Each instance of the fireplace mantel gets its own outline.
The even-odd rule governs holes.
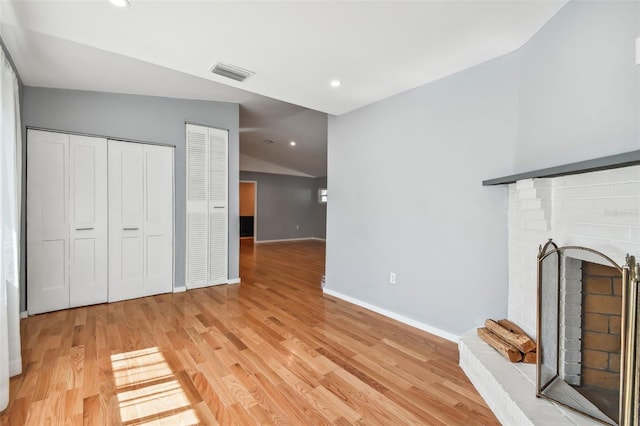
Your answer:
[[[588,160],[547,168],[506,176],[483,181],[483,186],[501,185],[514,183],[520,180],[534,178],[542,178],[553,177],[576,174],[631,166],[640,164],[640,150],[637,150],[624,153]]]

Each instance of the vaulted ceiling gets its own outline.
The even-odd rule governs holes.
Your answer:
[[[241,154],[275,164],[303,175],[322,176],[326,174],[326,114],[339,115],[451,74],[518,49],[564,5],[567,1],[283,1],[166,1],[132,0],[129,8],[117,8],[107,1],[1,1],[0,32],[26,85],[234,102],[241,104]],[[242,83],[212,74],[210,70],[216,62],[232,64],[256,72]],[[344,84],[336,89],[328,84],[335,78]],[[297,142],[295,149],[289,146],[291,139]],[[264,144],[265,139],[274,140],[274,144]]]

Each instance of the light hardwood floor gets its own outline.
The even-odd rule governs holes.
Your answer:
[[[255,245],[244,239],[241,245],[241,283],[38,315],[22,321],[24,374],[12,379],[10,407],[0,415],[2,425],[225,424],[273,424],[400,425],[404,424],[487,425],[499,424],[458,366],[458,352],[455,344],[321,293],[320,281],[324,268],[324,242],[314,241]]]

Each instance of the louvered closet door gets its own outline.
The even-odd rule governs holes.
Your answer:
[[[68,158],[69,136],[64,134],[29,130],[27,137],[27,296],[29,314],[34,314],[68,308],[69,304],[69,191]]]
[[[227,225],[228,221],[227,212],[227,158],[228,132],[195,125],[186,125],[187,153],[187,239],[186,280],[188,288],[192,288],[227,283],[227,244],[228,236]]]
[[[144,252],[143,229],[144,224],[143,211],[144,196],[143,145],[110,140],[108,144],[109,174],[109,292],[108,297],[110,302],[141,297],[145,296],[144,289]]]
[[[173,154],[173,148],[161,146],[144,145],[143,151],[144,159],[144,295],[151,295],[171,292],[173,287],[173,171],[174,167]]]
[[[207,286],[208,256],[208,183],[207,174],[208,132],[206,127],[186,125],[187,154],[187,219],[187,241],[186,278],[187,288],[195,288]]]
[[[69,170],[70,184],[70,307],[82,306],[107,302],[108,278],[107,196],[107,140],[100,138],[71,135],[69,144],[70,166]]]
[[[228,132],[217,129],[209,129],[209,214],[209,265],[208,278],[210,284],[220,284],[228,282],[228,269],[227,265],[228,247],[228,233],[227,229],[228,219],[227,201],[228,197],[228,158],[227,154],[228,144]]]

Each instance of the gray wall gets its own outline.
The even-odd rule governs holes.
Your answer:
[[[453,334],[460,334],[490,317],[505,317],[507,296],[507,256],[506,187],[483,187],[480,182],[488,176],[508,175],[512,172],[513,143],[517,134],[515,105],[517,101],[516,57],[504,57],[338,117],[331,117],[329,123],[326,288]],[[389,285],[389,272],[397,273],[397,285]]]
[[[23,105],[23,125],[65,131],[159,143],[175,146],[175,287],[185,287],[185,121],[229,130],[229,279],[239,277],[239,235],[238,200],[239,148],[238,132],[239,124],[239,108],[238,104],[129,95],[30,87],[25,87]]]
[[[570,2],[519,51],[344,115],[330,118],[328,144],[329,201],[327,224],[326,288],[459,336],[488,318],[506,315],[507,287],[506,187],[482,188],[481,180],[538,168],[639,149],[639,70],[635,64],[634,41],[640,34],[638,2]],[[389,272],[397,273],[397,286],[388,284]]]
[[[640,69],[635,63],[635,40],[640,34],[640,3],[636,1],[571,1],[550,20],[519,52],[520,60],[519,130],[514,161],[518,172],[522,172],[640,149],[639,129]]]
[[[257,181],[257,236],[256,241],[263,241],[313,237],[325,239],[326,205],[317,203],[317,195],[318,181],[322,183],[324,178],[314,178],[277,174],[250,172],[241,171],[239,180]]]

